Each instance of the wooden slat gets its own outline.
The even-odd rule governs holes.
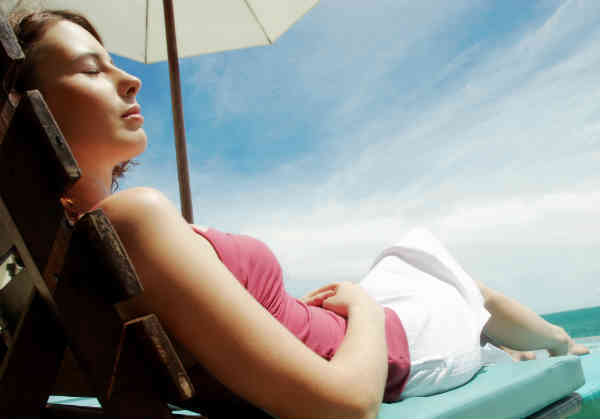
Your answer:
[[[0,328],[3,328],[0,331],[0,362],[3,362],[8,353],[8,351],[12,343],[12,337],[4,328],[4,321],[0,316]]]
[[[117,234],[112,225],[101,209],[99,209],[87,214],[78,221],[76,228],[79,243],[86,243],[89,252],[94,252],[95,256],[102,261],[103,279],[91,284],[107,303],[114,304],[133,297],[143,292],[143,288],[138,279],[137,274]]]
[[[52,391],[52,395],[60,395],[78,397],[96,397],[96,394],[93,389],[89,379],[81,369],[74,355],[68,346],[64,354],[63,360],[61,365],[54,385]]]
[[[54,298],[63,318],[72,351],[80,367],[90,380],[94,390],[100,400],[106,400],[106,390],[110,382],[117,349],[119,345],[122,326],[122,321],[107,296],[108,291],[106,285],[110,280],[104,261],[100,259],[92,247],[88,237],[89,233],[83,227],[93,226],[93,223],[78,223],[72,235],[66,259],[54,294]]]
[[[67,419],[74,418],[72,419],[86,418],[109,419],[114,419],[113,415],[104,411],[103,409],[95,407],[85,407],[65,405],[55,404],[48,404],[41,417],[43,419]],[[190,415],[178,413],[171,416],[175,419],[206,419],[205,416]]]
[[[0,146],[0,194],[39,270],[44,272],[55,238],[64,217],[64,211],[59,200],[64,190],[73,184],[80,176],[80,171],[65,141],[39,92],[30,90],[21,100],[3,142]]]
[[[152,385],[158,385],[158,393],[163,395],[165,401],[177,401],[190,399],[195,393],[193,385],[176,353],[174,348],[155,314],[150,314],[124,323],[122,339],[122,350],[132,349],[143,362],[139,365],[146,369],[151,368],[160,378]],[[115,371],[109,392],[109,398],[113,392],[118,392],[119,381],[123,382],[123,376],[132,376],[137,378],[140,372],[128,374],[126,369],[130,368],[120,355],[115,366]]]
[[[172,347],[165,346],[164,333],[155,316],[151,315],[138,318],[126,323],[122,331],[121,340],[112,379],[107,394],[107,400],[103,405],[106,411],[122,417],[139,417],[172,418],[171,412],[168,406],[168,400],[170,391],[168,383],[174,378],[179,392],[188,393],[188,398],[194,393],[186,373],[180,365],[170,365],[170,353]],[[155,353],[156,349],[167,351],[160,354]]]
[[[38,415],[41,408],[45,405],[57,374],[66,341],[62,330],[48,306],[36,289],[32,287],[28,310],[24,313],[16,333],[16,338],[3,360],[0,383],[0,417],[21,417]]]
[[[23,61],[25,57],[15,36],[10,26],[4,17],[0,15],[0,114],[0,143],[2,142],[19,101],[19,96],[12,91],[16,66]]]
[[[109,419],[114,419],[114,417],[108,415],[102,408],[92,407],[86,407],[66,405],[49,403],[43,411],[40,417],[42,419],[66,419],[71,418],[75,419],[86,418]]]
[[[13,244],[9,237],[7,232],[5,228],[4,227],[3,223],[0,222],[0,257],[8,252],[13,246]]]
[[[532,415],[527,417],[527,419],[551,419],[568,418],[574,415],[580,411],[583,403],[582,397],[577,393],[573,393],[545,407]]]
[[[57,276],[62,270],[73,229],[69,221],[63,217],[59,225],[55,239],[51,249],[47,264],[44,271],[43,276],[44,281],[50,292],[53,293],[57,284]]]
[[[24,270],[11,279],[5,287],[0,290],[0,305],[2,312],[2,316],[6,324],[8,331],[12,336],[16,335],[17,329],[23,315],[28,309],[34,286],[28,271]]]
[[[0,343],[0,417],[21,416],[39,416],[56,378],[68,338],[72,351],[67,352],[61,375],[71,388],[75,386],[96,395],[105,407],[104,415],[117,416],[172,417],[166,401],[188,399],[194,394],[190,380],[166,334],[155,316],[148,316],[128,322],[125,326],[114,305],[141,293],[143,289],[122,244],[107,218],[99,211],[87,215],[74,227],[65,219],[60,197],[80,176],[79,167],[40,93],[34,90],[20,96],[13,89],[17,67],[25,57],[5,17],[0,16],[0,177],[1,253],[13,247],[26,269],[11,280],[0,295],[3,338]],[[53,417],[57,410],[47,409],[42,412],[47,417]]]
[[[9,211],[2,198],[0,198],[0,222],[10,238],[13,244],[30,276],[32,282],[46,302],[50,310],[58,317],[58,312],[56,306],[49,290],[45,283],[41,273],[40,273],[33,257],[29,251],[27,246],[18,229]]]
[[[143,290],[124,248],[112,226],[100,209],[83,216],[75,226],[65,261],[54,296],[63,318],[73,353],[83,371],[90,377],[93,389],[101,403],[111,414],[128,416],[149,415],[156,417],[171,417],[166,401],[174,392],[178,399],[190,397],[193,393],[190,381],[166,335],[155,316],[146,317],[129,322],[125,327],[114,304],[140,294]],[[164,385],[172,382],[172,392]]]
[[[44,240],[39,246],[35,237],[41,229],[43,237],[52,244],[54,240],[51,230],[54,226],[51,218],[40,216],[40,198],[54,191],[40,191],[47,186],[44,176],[35,178],[48,165],[44,159],[47,153],[43,143],[49,135],[55,135],[48,122],[52,122],[39,93],[28,95],[25,101],[13,89],[17,67],[24,59],[24,55],[14,34],[5,18],[0,16],[0,228],[2,235],[0,250],[3,254],[9,247],[28,268],[16,276],[11,276],[10,282],[0,291],[0,306],[2,310],[3,330],[2,358],[0,370],[0,417],[21,417],[25,415],[37,415],[45,404],[55,379],[65,346],[65,338],[47,287],[41,277],[39,266],[44,266],[47,257]],[[66,186],[65,177],[59,175],[58,179]],[[55,211],[54,218],[59,220],[62,215]],[[46,176],[54,176],[55,171],[47,172]]]
[[[4,71],[0,73],[0,80],[4,79],[8,70],[10,65],[15,62],[19,62],[24,60],[25,56],[13,31],[8,22],[4,16],[0,16],[0,69],[4,69]]]
[[[56,307],[36,265],[17,229],[2,199],[0,199],[0,218],[5,229],[15,239],[14,248],[20,260],[24,262],[25,268],[19,275],[11,279],[7,286],[1,291],[0,306],[5,313],[7,331],[11,339],[5,339],[5,352],[0,370],[0,417],[13,417],[26,414],[33,414],[45,405],[57,375],[66,342]],[[26,406],[26,409],[16,410],[18,406]]]
[[[0,144],[3,142],[12,120],[21,97],[22,96],[14,92],[10,92],[6,94],[0,91]]]

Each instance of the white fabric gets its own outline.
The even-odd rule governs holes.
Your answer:
[[[468,381],[482,366],[488,354],[498,357],[496,350],[488,348],[482,350],[480,343],[481,332],[490,315],[483,305],[483,298],[476,283],[460,266],[440,242],[426,229],[418,228],[412,230],[395,245],[383,251],[376,259],[371,269],[360,283],[373,298],[381,304],[394,310],[398,315],[406,331],[411,359],[411,371],[402,397],[430,395],[451,389]]]
[[[271,44],[316,4],[319,0],[220,0],[216,1],[184,0],[174,0],[173,4],[176,38],[180,58],[235,49]],[[82,13],[89,18],[101,35],[108,50],[119,55],[135,60],[147,63],[163,61],[167,59],[166,35],[162,0],[38,0],[43,7],[74,10]],[[15,3],[17,0],[2,0],[1,2]]]

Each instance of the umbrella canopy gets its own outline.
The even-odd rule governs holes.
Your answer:
[[[176,27],[177,48],[180,58],[209,53],[269,44],[273,42],[304,14],[316,4],[319,0],[173,0],[174,16]],[[52,8],[64,8],[80,11],[90,17],[102,36],[108,50],[122,56],[146,63],[152,63],[167,60],[167,50],[163,9],[163,0],[42,0],[42,5]]]
[[[54,9],[68,9],[80,12],[89,18],[102,36],[105,46],[111,52],[135,60],[147,63],[169,60],[174,126],[181,202],[183,215],[189,222],[193,221],[181,94],[178,58],[261,45],[271,44],[294,23],[316,4],[319,0],[38,0],[42,7]],[[19,0],[1,0],[15,3]]]

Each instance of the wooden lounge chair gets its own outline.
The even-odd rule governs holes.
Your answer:
[[[130,417],[171,418],[173,405],[195,410],[211,418],[237,416],[268,417],[263,411],[236,397],[198,365],[190,369],[184,369],[176,350],[157,317],[152,315],[135,318],[123,317],[118,304],[144,292],[134,268],[110,222],[101,210],[90,212],[73,225],[66,219],[60,200],[64,190],[78,180],[80,172],[67,144],[39,92],[31,91],[21,96],[11,90],[11,76],[15,67],[24,57],[12,32],[4,17],[0,16],[0,78],[3,87],[0,94],[0,417]],[[484,399],[466,387],[431,398],[416,398],[382,407],[380,417],[416,417],[417,413],[429,412],[431,417],[442,417],[449,413],[481,412],[482,407],[503,404],[501,399]],[[573,373],[578,374],[572,384],[546,400],[546,404],[567,397],[538,415],[560,411],[562,415],[577,409],[580,400],[568,395],[583,378],[578,360],[571,359],[552,366],[555,380]],[[99,399],[102,409],[61,406],[46,403],[51,394],[93,397]],[[455,406],[467,400],[477,408],[471,411],[432,409],[452,399]],[[530,415],[534,404],[514,415]],[[487,386],[485,371],[475,380]],[[507,387],[505,393],[514,398],[514,388]],[[516,367],[517,374],[528,369]]]
[[[4,83],[0,98],[0,325],[0,417],[43,416],[81,416],[88,411],[47,405],[49,394],[64,394],[98,397],[104,411],[89,411],[95,418],[100,412],[108,417],[172,417],[170,403],[184,404],[189,407],[202,406],[201,412],[214,412],[218,404],[218,415],[253,410],[253,415],[265,416],[261,411],[236,398],[199,366],[186,371],[172,343],[155,315],[126,319],[119,310],[119,303],[144,292],[133,267],[116,233],[101,209],[87,214],[74,224],[66,220],[60,197],[80,176],[80,170],[40,93],[32,90],[21,96],[11,89],[14,70],[24,57],[12,30],[4,17],[0,15],[0,79]]]

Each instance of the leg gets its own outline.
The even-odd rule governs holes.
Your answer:
[[[485,326],[483,332],[494,341],[501,345],[518,350],[531,350],[546,349],[551,356],[570,354],[582,355],[590,352],[585,346],[575,343],[565,330],[546,321],[534,312],[517,301],[489,288],[477,280],[478,285],[485,300],[485,306],[492,316]]]

